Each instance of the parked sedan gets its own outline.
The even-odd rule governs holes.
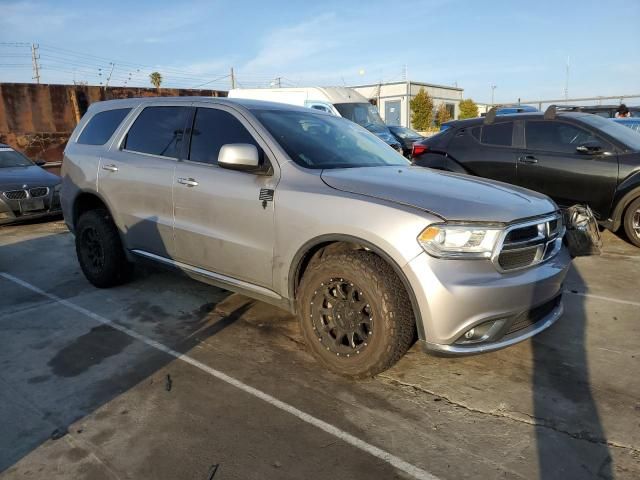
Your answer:
[[[416,165],[480,176],[522,186],[549,195],[562,207],[585,203],[592,209],[599,223],[613,231],[623,226],[630,241],[640,248],[640,135],[616,122],[595,115],[575,112],[561,112],[551,108],[545,113],[526,113],[456,121],[449,124],[450,128],[415,145],[413,154]]]
[[[400,126],[388,126],[389,129],[393,135],[400,143],[402,145],[403,155],[410,158],[412,151],[414,143],[422,140],[426,138],[415,131],[409,128]]]
[[[61,213],[59,194],[61,178],[46,171],[22,154],[5,144],[0,144],[0,225],[27,219],[32,219]]]

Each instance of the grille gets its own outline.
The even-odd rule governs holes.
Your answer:
[[[498,254],[494,259],[499,270],[508,271],[520,269],[535,265],[554,256],[560,249],[564,230],[559,213],[554,215],[534,221],[510,227],[506,232]]]
[[[13,200],[18,200],[25,199],[27,196],[27,192],[24,190],[13,190],[15,191],[10,191],[4,192],[4,196],[8,199]]]
[[[528,311],[522,313],[516,316],[514,320],[505,334],[506,335],[525,329],[543,319],[551,313],[561,303],[561,295],[558,296],[543,304]]]
[[[36,187],[30,189],[29,192],[32,198],[33,197],[40,197],[45,196],[47,195],[49,191],[48,187]]]
[[[508,270],[525,267],[533,263],[538,252],[538,247],[535,246],[524,249],[502,252],[499,257],[499,263],[502,269]]]

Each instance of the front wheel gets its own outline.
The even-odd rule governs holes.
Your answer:
[[[334,372],[352,378],[362,378],[371,377],[391,367],[405,354],[415,339],[415,321],[408,295],[402,283],[390,266],[374,253],[362,251],[354,251],[345,253],[328,255],[311,264],[303,277],[297,301],[301,327],[310,350],[322,365]]]
[[[636,246],[640,247],[640,198],[637,198],[627,207],[623,221],[625,232],[630,242]]]
[[[132,263],[128,262],[116,227],[108,212],[103,209],[96,209],[84,213],[80,216],[75,233],[75,243],[77,256],[82,270],[86,278],[95,286],[101,288],[106,288],[121,284],[129,280],[133,269]]]

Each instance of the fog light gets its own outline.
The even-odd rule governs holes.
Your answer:
[[[458,344],[464,344],[477,343],[487,341],[494,340],[496,335],[505,323],[505,319],[498,319],[496,320],[492,320],[475,326],[464,333],[455,343]]]

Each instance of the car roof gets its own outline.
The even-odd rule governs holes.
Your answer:
[[[539,120],[544,119],[544,112],[527,112],[497,115],[492,123],[498,123],[511,120]],[[483,125],[486,117],[475,117],[477,118],[450,121],[442,124],[452,127]],[[580,112],[560,112],[562,111],[556,113],[555,118],[578,118],[587,116],[592,114]]]
[[[189,105],[194,102],[233,106],[241,106],[249,110],[284,110],[310,112],[322,115],[326,113],[308,108],[286,104],[259,100],[219,97],[197,96],[176,96],[172,97],[142,97],[102,101],[92,103],[88,110],[94,112],[123,108],[134,108],[140,105],[152,105],[157,103],[183,105]]]
[[[3,143],[0,143],[0,148],[12,148],[11,146]]]

